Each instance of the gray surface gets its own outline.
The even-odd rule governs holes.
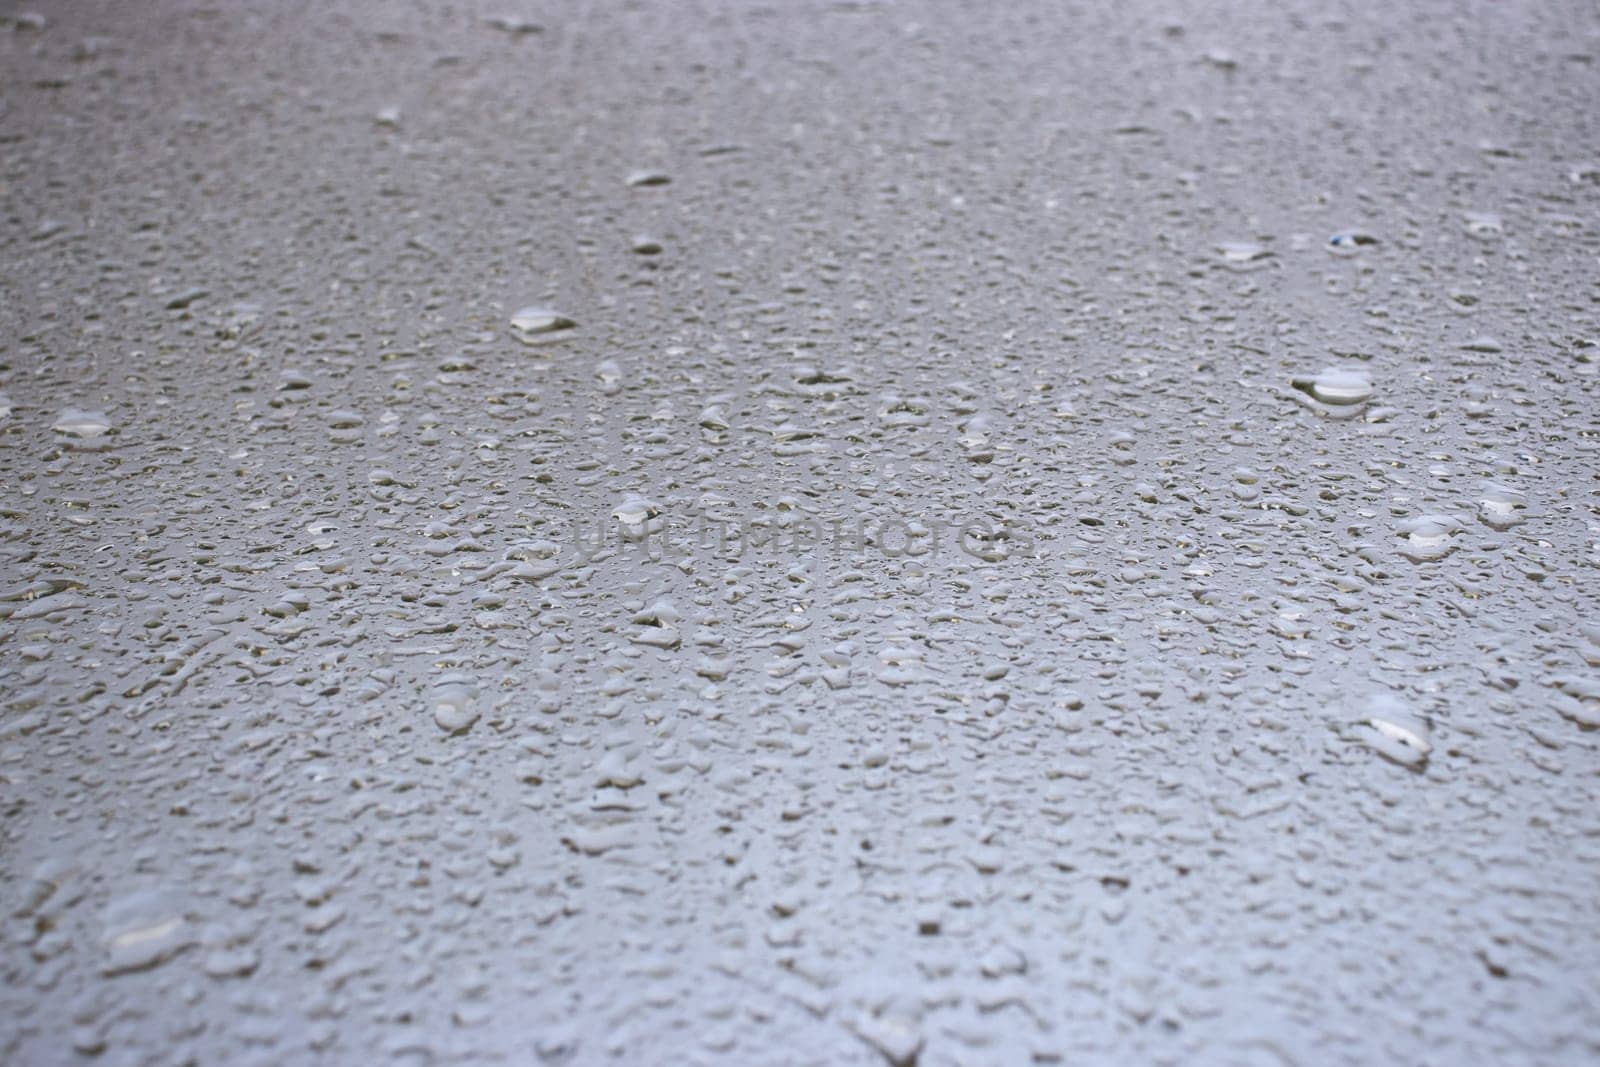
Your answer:
[[[1600,1053],[1596,429],[1600,22],[1593,3],[1251,4],[531,4],[497,26],[477,4],[178,4],[57,3],[0,29],[0,484],[4,484],[0,742],[5,926],[0,1061],[133,1062],[1018,1063],[1583,1063]],[[698,546],[664,562],[617,540],[617,510],[651,541],[738,519],[760,544]],[[567,315],[576,327],[515,337],[509,320],[529,305]],[[1008,523],[1014,536],[960,547],[942,523]],[[944,534],[936,553],[903,557],[899,521]]]

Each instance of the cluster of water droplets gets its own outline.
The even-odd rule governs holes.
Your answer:
[[[813,4],[800,15],[603,5],[588,14],[437,10],[109,12],[5,17],[0,56],[16,92],[3,133],[8,273],[0,306],[1,779],[6,799],[4,1062],[358,1061],[972,1063],[1271,1062],[1314,1047],[1339,1060],[1560,1061],[1597,1048],[1589,936],[1600,699],[1591,286],[1600,180],[1581,148],[1594,124],[1546,63],[1512,77],[1495,56],[1559,54],[1581,88],[1591,51],[1542,8],[1504,12],[1496,50],[1434,37],[1433,21],[1267,12],[1164,25],[1109,7],[1068,20],[1034,3],[925,17],[875,4]],[[1435,120],[1494,124],[1538,112],[1550,132],[1506,149],[1419,139]]]

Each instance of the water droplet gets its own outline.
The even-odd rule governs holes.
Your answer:
[[[83,439],[97,438],[112,431],[113,425],[108,416],[103,412],[69,408],[60,413],[51,428],[56,432],[69,437]]]
[[[574,329],[578,323],[559,312],[531,305],[520,310],[510,318],[510,326],[513,336],[524,344],[537,345],[556,339],[566,331]]]
[[[203,287],[193,287],[182,291],[166,300],[165,308],[173,310],[185,309],[197,301],[209,295],[209,290]]]
[[[543,26],[523,16],[517,15],[498,15],[485,17],[484,21],[487,25],[518,38],[543,32]]]
[[[1230,241],[1217,244],[1217,250],[1225,265],[1234,270],[1254,269],[1264,264],[1275,255],[1270,249],[1259,243],[1248,241]]]
[[[1523,521],[1523,512],[1527,506],[1524,492],[1495,482],[1486,482],[1479,496],[1479,518],[1485,524],[1495,529],[1508,529]]]
[[[664,527],[663,511],[658,504],[641,495],[630,495],[612,513],[625,536],[636,539],[648,534],[660,532]]]
[[[185,901],[174,891],[162,889],[134,891],[118,899],[105,911],[103,942],[105,957],[100,970],[107,975],[121,975],[152,968],[194,944],[197,936],[187,917]]]
[[[1429,514],[1401,521],[1397,527],[1399,534],[1407,540],[1401,552],[1415,562],[1438,560],[1449,554],[1453,547],[1452,538],[1464,528],[1459,519],[1448,516]]]
[[[1501,236],[1505,230],[1502,217],[1498,213],[1473,211],[1464,213],[1463,224],[1467,232],[1474,237],[1487,240]]]
[[[1366,703],[1361,713],[1356,735],[1365,745],[1385,758],[1408,768],[1419,769],[1427,762],[1433,748],[1427,723],[1399,697],[1389,693],[1379,693],[1372,696]]]
[[[430,692],[433,719],[436,725],[447,734],[465,733],[480,718],[479,691],[476,679],[469,675],[461,673],[448,673],[433,682]]]
[[[1364,403],[1372,396],[1374,389],[1370,372],[1365,367],[1327,367],[1314,376],[1298,376],[1291,381],[1294,386],[1324,404],[1342,407]]]
[[[1328,241],[1329,252],[1340,255],[1352,255],[1358,252],[1361,248],[1374,246],[1379,243],[1377,238],[1363,231],[1351,230],[1333,234]]]

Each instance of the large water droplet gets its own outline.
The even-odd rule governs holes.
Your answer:
[[[66,436],[81,439],[93,439],[109,433],[114,425],[104,412],[68,408],[61,412],[53,423],[51,428],[56,432]]]
[[[480,718],[479,691],[476,679],[470,675],[462,673],[449,673],[434,681],[430,690],[430,697],[434,722],[442,730],[449,734],[464,733]]]
[[[1324,404],[1341,407],[1362,404],[1372,396],[1374,389],[1370,372],[1362,367],[1326,367],[1314,376],[1297,376],[1291,381],[1294,386]]]
[[[533,345],[544,344],[575,328],[577,324],[574,320],[559,312],[544,307],[530,306],[521,309],[512,316],[509,323],[513,336],[524,344]]]
[[[1447,555],[1453,547],[1452,538],[1464,528],[1461,520],[1448,516],[1428,514],[1401,521],[1397,527],[1398,531],[1406,540],[1401,552],[1416,563],[1440,559]]]
[[[1362,709],[1356,734],[1359,740],[1384,757],[1403,766],[1415,769],[1425,764],[1433,749],[1427,722],[1395,694],[1381,693],[1372,696]]]
[[[1496,529],[1507,529],[1523,521],[1522,513],[1526,507],[1526,496],[1522,491],[1494,482],[1486,482],[1479,495],[1479,519],[1487,525]]]

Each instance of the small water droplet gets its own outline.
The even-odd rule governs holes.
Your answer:
[[[1475,237],[1487,240],[1501,236],[1505,230],[1502,217],[1498,213],[1473,211],[1464,213],[1462,217],[1464,227],[1469,234]]]
[[[1225,266],[1235,270],[1248,270],[1258,268],[1274,256],[1273,251],[1262,244],[1251,241],[1228,241],[1217,244],[1217,250]]]
[[[1378,245],[1378,238],[1358,229],[1333,234],[1329,239],[1328,248],[1330,252],[1340,255],[1354,255],[1362,248]]]

